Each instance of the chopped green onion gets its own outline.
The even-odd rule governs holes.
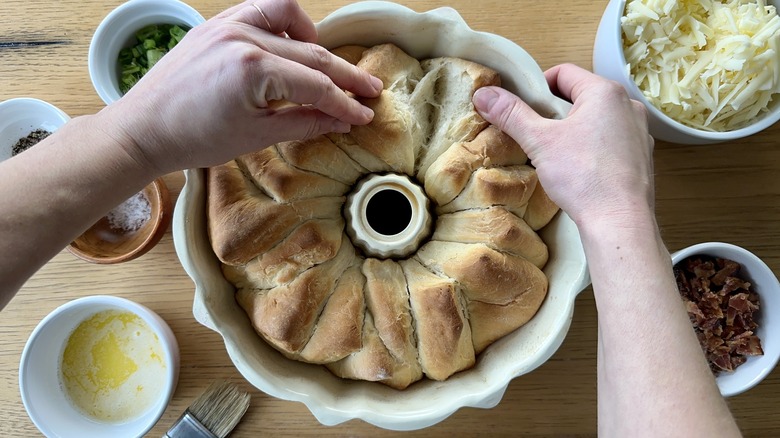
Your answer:
[[[152,49],[154,50],[149,50],[146,52],[148,63],[149,68],[153,67],[163,56],[166,52],[156,49]]]
[[[135,45],[123,49],[119,52],[118,59],[121,71],[120,88],[123,94],[135,85],[141,78],[151,68],[169,51],[184,38],[189,28],[184,28],[177,25],[165,24],[146,26],[135,33],[137,41]]]

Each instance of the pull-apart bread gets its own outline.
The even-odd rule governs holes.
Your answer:
[[[209,236],[226,278],[236,287],[236,298],[260,336],[288,358],[323,365],[340,377],[380,382],[400,390],[425,376],[439,381],[474,365],[477,355],[499,338],[517,329],[534,316],[546,296],[549,281],[541,270],[547,261],[548,248],[536,232],[547,224],[558,210],[542,189],[525,153],[512,139],[480,118],[470,100],[478,87],[500,84],[496,71],[462,59],[443,57],[418,61],[390,43],[369,48],[348,45],[333,52],[382,79],[385,89],[378,98],[360,100],[375,111],[375,120],[367,126],[354,126],[348,134],[330,134],[307,140],[280,143],[208,170],[207,205]],[[345,230],[343,203],[357,182],[371,173],[403,173],[420,183],[429,199],[435,224],[430,238],[406,260],[369,258],[354,246]]]

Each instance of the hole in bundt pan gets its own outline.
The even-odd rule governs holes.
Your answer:
[[[387,236],[392,236],[401,233],[407,228],[411,221],[412,215],[412,207],[410,201],[405,195],[398,191],[390,189],[385,189],[376,193],[368,202],[366,209],[366,219],[370,227],[378,233]]]

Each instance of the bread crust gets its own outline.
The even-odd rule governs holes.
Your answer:
[[[343,151],[325,136],[318,136],[310,139],[285,142],[276,145],[277,151],[284,161],[297,168],[328,177],[351,187],[367,170],[358,164]]]
[[[363,262],[362,271],[367,280],[365,289],[367,309],[372,315],[378,335],[389,352],[398,364],[398,367],[404,367],[407,375],[412,379],[409,383],[418,380],[422,377],[422,369],[417,354],[417,350],[406,281],[401,266],[393,260],[381,260],[369,258]]]
[[[348,267],[356,261],[354,249],[349,243],[345,241],[336,257],[306,271],[291,282],[269,290],[263,290],[243,288],[238,290],[236,298],[239,304],[248,314],[255,330],[267,341],[289,357],[296,358],[310,339],[313,329],[322,310],[341,276]]]
[[[526,222],[500,206],[496,206],[483,209],[471,209],[439,216],[432,239],[436,241],[445,241],[461,243],[482,243],[497,251],[504,252],[526,259],[541,269],[546,264],[549,255],[547,246],[542,240]]]
[[[432,271],[454,279],[462,286],[464,295],[468,303],[468,312],[472,330],[472,339],[476,353],[481,352],[492,342],[526,323],[537,311],[546,295],[548,284],[547,279],[543,272],[525,259],[496,251],[483,244],[468,244],[432,241],[421,248],[415,257],[420,263]]]
[[[524,165],[528,160],[527,156],[517,143],[495,126],[489,126],[478,134],[472,141],[454,143],[432,163],[426,172],[425,181],[425,191],[437,205],[444,205],[450,202],[462,192],[474,171],[480,168],[488,168],[500,166],[507,166]]]
[[[343,235],[344,221],[340,219],[314,219],[303,223],[282,241],[278,244],[253,260],[241,265],[223,265],[223,275],[238,288],[270,289],[291,282],[299,275],[311,268],[327,261],[335,257],[343,243]]]
[[[362,348],[362,336],[365,305],[363,290],[365,283],[365,278],[360,271],[360,266],[356,264],[346,270],[340,277],[333,293],[329,298],[318,321],[311,337],[301,352],[301,359],[308,362],[322,364],[338,361]]]
[[[336,197],[345,195],[349,189],[348,185],[312,172],[301,170],[287,163],[278,152],[275,145],[262,150],[236,158],[236,163],[254,182],[258,186],[269,196],[279,203],[287,203],[303,199],[334,196]]]
[[[548,196],[541,184],[538,183],[531,197],[530,197],[526,211],[523,218],[535,232],[545,227],[555,216],[559,212],[559,207]]]
[[[362,58],[364,53],[368,48],[363,46],[357,45],[345,45],[332,50],[331,52],[335,55],[345,60],[351,64],[356,65]]]
[[[457,284],[453,279],[437,276],[425,268],[417,260],[406,260],[401,263],[408,285],[410,302],[418,343],[418,353],[421,366],[426,376],[435,380],[444,380],[459,371],[472,367],[475,362],[475,354],[472,342],[471,330]]]
[[[350,133],[343,134],[335,133],[327,134],[328,138],[362,166],[373,173],[384,172],[412,173],[414,164],[414,150],[415,138],[414,133],[420,130],[414,126],[417,122],[400,101],[400,97],[387,90],[383,90],[378,98],[370,99],[361,99],[362,103],[373,110],[375,119],[382,121],[360,126],[353,126]]]
[[[491,206],[500,205],[522,218],[525,213],[528,202],[538,183],[538,177],[535,170],[531,167],[526,165],[506,167],[480,168],[474,171],[469,181],[461,193],[451,202],[437,208],[438,214],[443,214],[476,208],[487,208]]]
[[[399,363],[389,352],[379,335],[370,312],[366,312],[364,321],[362,337],[362,349],[338,361],[325,364],[328,369],[335,375],[343,378],[376,382],[380,382],[395,389],[402,390],[420,378],[409,367]]]
[[[230,265],[244,264],[267,251],[292,232],[303,221],[316,218],[333,219],[340,219],[344,196],[305,199],[281,205],[268,196],[245,177],[234,161],[226,164],[207,169],[207,220],[209,236],[215,253],[221,262]]]

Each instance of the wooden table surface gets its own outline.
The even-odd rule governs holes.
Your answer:
[[[76,298],[100,293],[132,298],[156,311],[169,323],[181,344],[180,384],[168,409],[150,435],[161,436],[187,406],[215,379],[231,379],[252,393],[251,408],[232,436],[291,435],[377,436],[394,434],[357,420],[333,427],[321,426],[302,404],[274,399],[246,384],[230,362],[220,337],[194,321],[191,311],[194,286],[177,261],[170,230],[150,253],[134,261],[110,267],[85,263],[64,250],[39,271],[0,314],[0,436],[40,436],[22,406],[18,386],[18,366],[23,346],[36,324],[55,307]],[[657,213],[667,245],[672,251],[701,241],[720,240],[744,246],[765,260],[776,273],[780,270],[780,125],[743,141],[713,146],[683,146],[658,142],[656,149]],[[117,0],[3,0],[0,4],[0,100],[27,95],[52,102],[73,117],[97,112],[103,105],[91,85],[87,68],[87,53],[91,35],[104,16],[121,3]],[[416,436],[491,435],[556,436],[590,436],[596,433],[596,310],[590,289],[579,296],[571,329],[562,347],[543,367],[512,382],[500,404],[491,410],[464,408],[436,426],[407,435]],[[420,12],[444,5],[456,8],[473,29],[501,34],[525,48],[544,69],[563,62],[571,62],[590,69],[593,40],[606,0],[570,0],[564,3],[539,1],[408,0],[400,2]],[[746,436],[776,436],[780,428],[780,370],[775,370],[763,383],[746,393],[728,400]],[[349,1],[339,0],[301,2],[315,22]],[[232,4],[229,0],[190,0],[206,19]],[[181,172],[166,177],[175,200],[184,182]]]

